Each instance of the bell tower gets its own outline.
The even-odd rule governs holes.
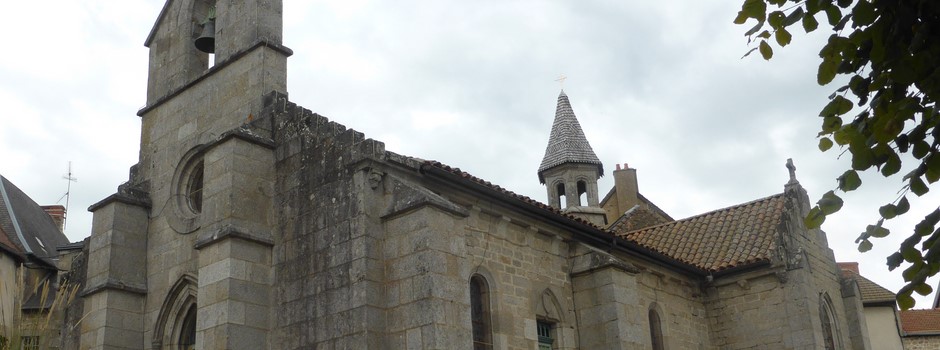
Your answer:
[[[136,113],[141,119],[141,143],[138,163],[132,167],[129,181],[118,188],[118,192],[88,208],[94,213],[86,282],[82,295],[87,318],[82,322],[81,337],[82,348],[166,349],[171,348],[229,349],[236,348],[255,349],[268,348],[272,286],[272,221],[270,211],[257,208],[273,208],[274,168],[274,148],[263,138],[248,131],[246,124],[261,114],[264,98],[274,92],[286,96],[286,60],[293,52],[282,44],[282,0],[167,0],[146,40],[149,51],[149,63],[146,105]]]
[[[597,157],[586,138],[569,102],[568,97],[562,89],[558,97],[556,111],[544,157],[538,170],[539,181],[546,186],[549,205],[562,211],[582,218],[600,226],[606,225],[605,211],[599,206],[597,179],[603,175],[603,165]]]

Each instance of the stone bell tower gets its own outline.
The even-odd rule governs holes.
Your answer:
[[[87,315],[81,324],[81,349],[198,349],[268,348],[273,271],[271,265],[273,203],[274,165],[273,147],[241,127],[261,113],[264,96],[274,92],[286,94],[286,60],[293,52],[282,44],[282,0],[167,0],[144,44],[149,48],[149,69],[146,105],[136,113],[142,120],[139,162],[131,168],[130,180],[119,187],[118,192],[88,208],[94,215],[85,288],[81,293]]]
[[[561,91],[557,103],[556,111],[546,151],[538,171],[539,181],[546,185],[549,205],[562,211],[582,218],[600,226],[606,225],[606,217],[599,205],[597,180],[603,175],[603,166],[588,142],[575,115],[565,92]]]

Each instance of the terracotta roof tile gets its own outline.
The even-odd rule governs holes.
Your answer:
[[[457,168],[446,165],[436,161],[425,161],[421,167],[433,167],[455,175],[461,178],[485,187],[520,201],[541,209],[547,211],[566,217],[577,222],[600,230],[605,230],[584,219],[560,212],[560,210],[538,201],[526,196],[520,195],[495,184],[472,175]]]
[[[901,325],[905,335],[921,335],[940,334],[940,309],[924,309],[922,310],[912,310],[900,311],[900,315]]]
[[[781,222],[784,211],[785,198],[782,193],[746,203],[659,225],[629,232],[616,231],[617,235],[647,248],[709,272],[715,272],[731,268],[762,262],[769,262],[776,247],[777,226]]]
[[[848,278],[855,278],[857,282],[861,295],[862,302],[866,304],[875,303],[895,303],[895,294],[889,290],[883,287],[852,270],[844,267],[840,262],[840,268],[842,268],[842,276]]]

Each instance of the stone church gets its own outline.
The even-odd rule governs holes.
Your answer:
[[[790,179],[778,194],[680,220],[673,219],[638,190],[637,171],[625,165],[612,170],[615,185],[603,198],[596,181],[606,170],[591,148],[564,92],[560,93],[544,159],[534,175],[546,186],[547,204],[517,194],[448,165],[394,153],[379,142],[289,101],[286,88],[286,60],[293,52],[282,43],[282,4],[280,0],[168,0],[146,40],[150,59],[146,106],[137,112],[142,122],[139,160],[117,192],[90,207],[94,217],[80,301],[71,312],[82,316],[64,348],[110,349],[870,349],[857,283],[840,275],[823,231],[806,229],[801,220],[811,205],[790,164]]]

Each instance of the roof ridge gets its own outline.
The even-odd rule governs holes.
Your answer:
[[[726,207],[713,210],[688,217],[641,229],[623,233],[620,235],[628,235],[633,233],[670,225],[690,221],[694,219],[712,214],[745,206],[782,196],[786,193],[781,192],[773,195],[767,196],[742,203],[733,205]]]

